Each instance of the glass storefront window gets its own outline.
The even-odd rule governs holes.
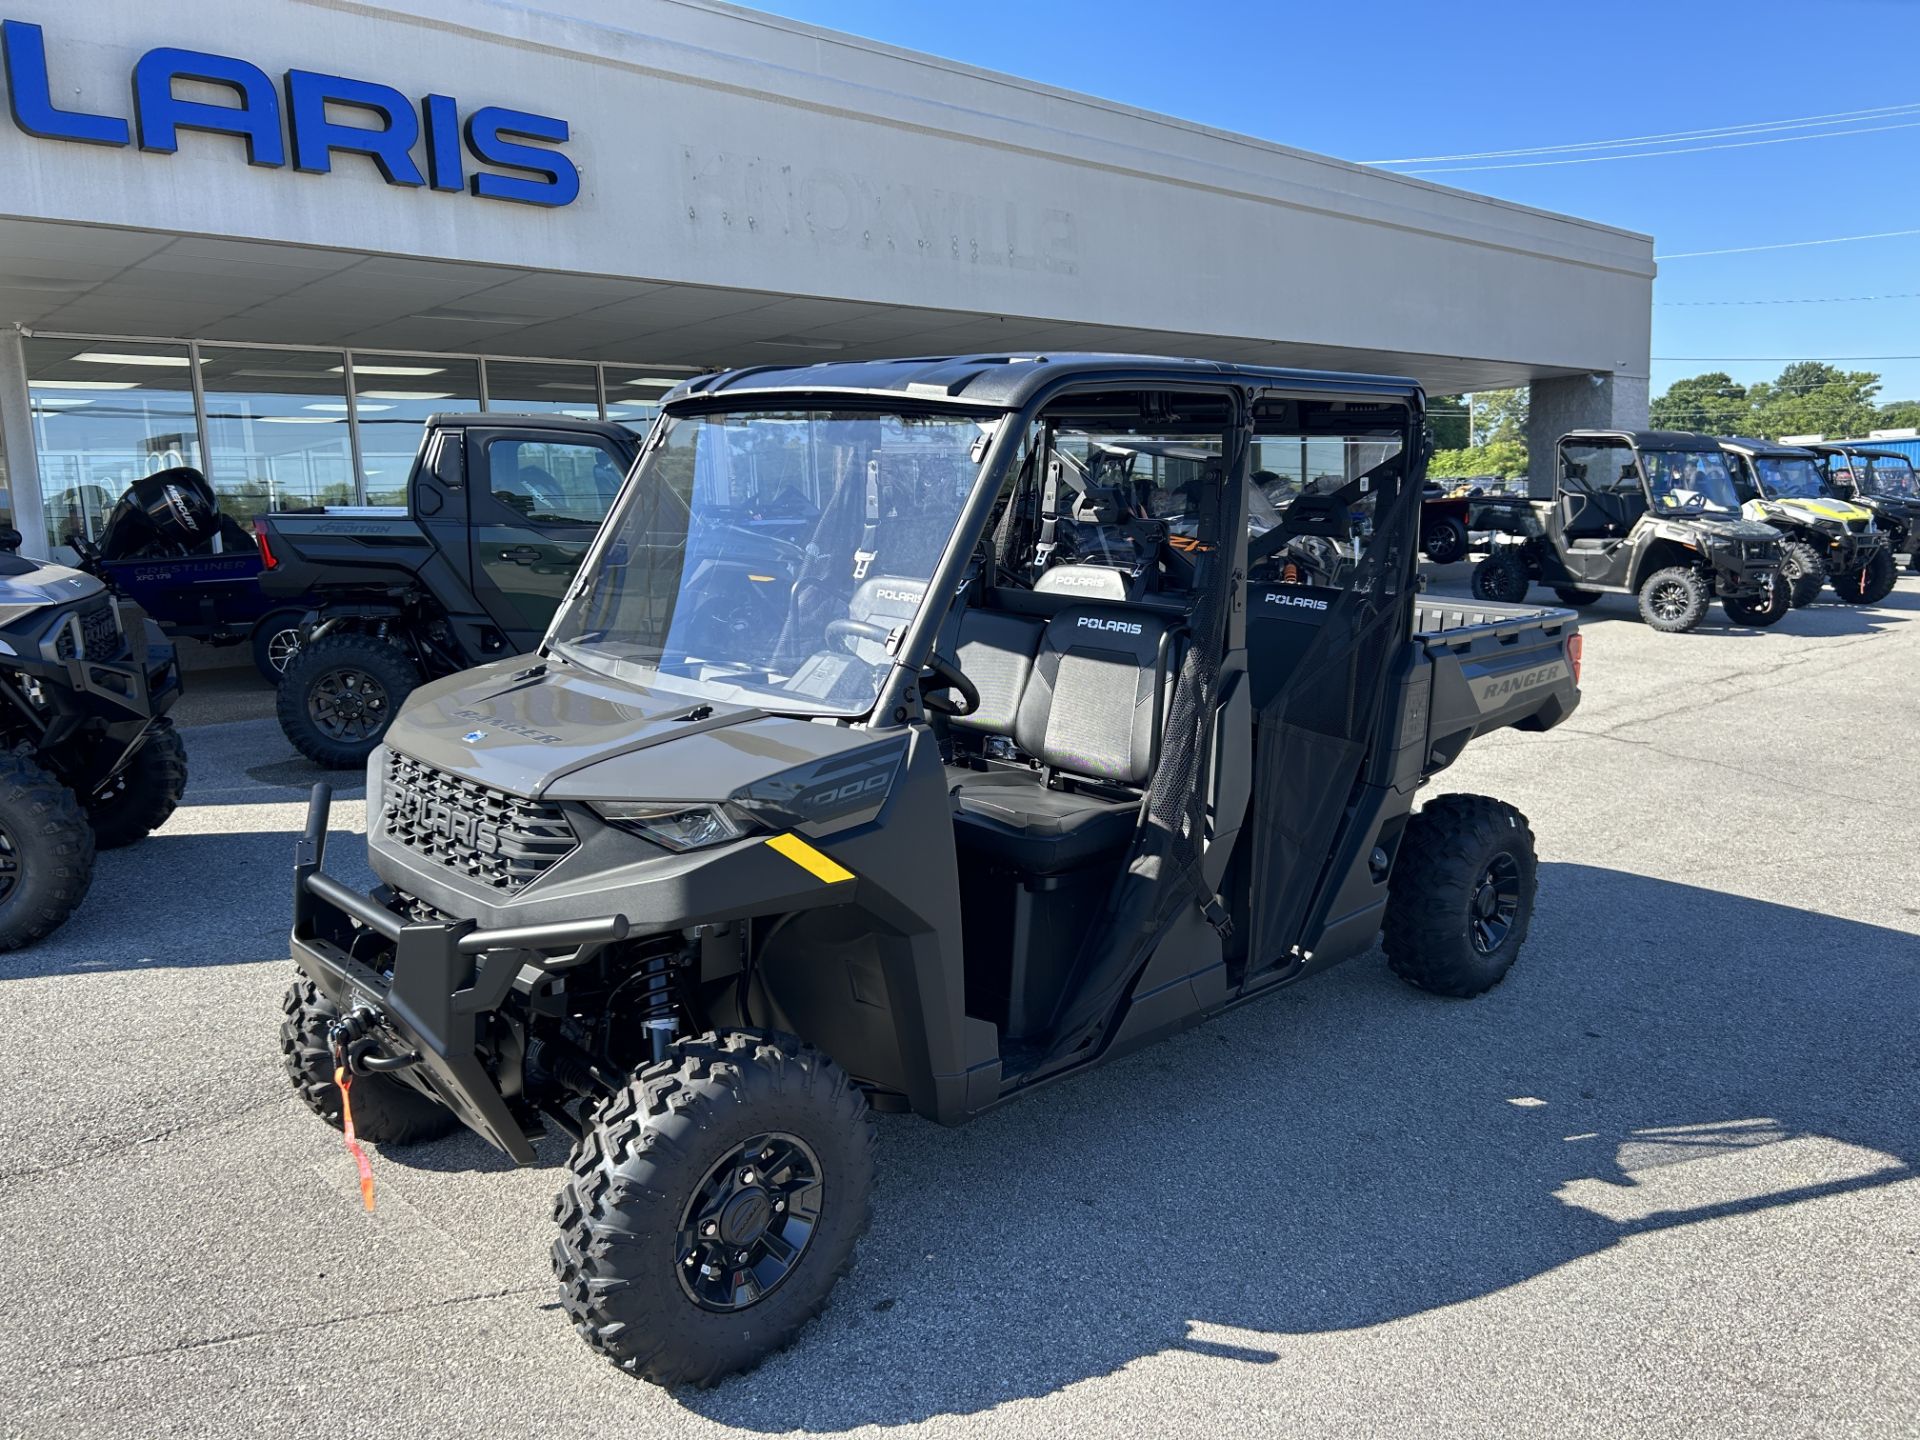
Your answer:
[[[606,391],[606,419],[626,424],[631,429],[644,434],[658,412],[660,398],[688,376],[661,369],[632,368],[609,365],[603,367]]]
[[[400,356],[381,354],[355,354],[353,364],[355,416],[358,422],[366,504],[405,505],[406,483],[423,434],[424,421],[434,413],[479,411],[479,366],[474,360],[440,356]]]
[[[57,552],[71,533],[94,538],[109,510],[129,484],[147,474],[175,466],[201,464],[189,355],[184,345],[29,337],[23,341],[49,546]]]
[[[487,410],[507,412],[557,414],[586,419],[600,419],[596,370],[592,365],[566,365],[491,359],[486,361]]]
[[[209,477],[220,497],[222,512],[245,525],[266,511],[353,503],[356,499],[345,379],[339,352],[267,350],[210,346],[199,347],[210,456]]]

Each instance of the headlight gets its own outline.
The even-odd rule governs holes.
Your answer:
[[[677,852],[700,849],[741,839],[757,827],[722,805],[618,801],[593,803],[590,808],[610,823]]]

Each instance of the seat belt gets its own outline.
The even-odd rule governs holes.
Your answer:
[[[863,533],[859,549],[856,551],[853,578],[857,582],[864,581],[873,562],[877,556],[877,536],[880,512],[879,459],[873,458],[867,462]]]
[[[1041,522],[1039,538],[1035,550],[1035,568],[1040,571],[1048,565],[1057,546],[1056,533],[1059,518],[1058,509],[1061,480],[1061,461],[1056,457],[1049,461],[1041,499]]]

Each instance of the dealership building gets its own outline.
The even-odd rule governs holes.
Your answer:
[[[53,554],[69,533],[92,533],[127,482],[169,464],[201,467],[237,517],[284,505],[398,501],[424,416],[441,410],[536,410],[644,423],[679,376],[714,367],[931,353],[1113,349],[1414,375],[1436,393],[1531,384],[1537,457],[1564,427],[1645,423],[1653,262],[1649,237],[1455,190],[706,0],[560,0],[540,8],[501,0],[0,0],[9,116],[0,125],[0,428],[8,514],[29,554]]]

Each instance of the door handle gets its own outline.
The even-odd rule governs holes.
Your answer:
[[[540,558],[541,552],[536,546],[523,545],[502,550],[499,558],[521,565],[531,565]]]

